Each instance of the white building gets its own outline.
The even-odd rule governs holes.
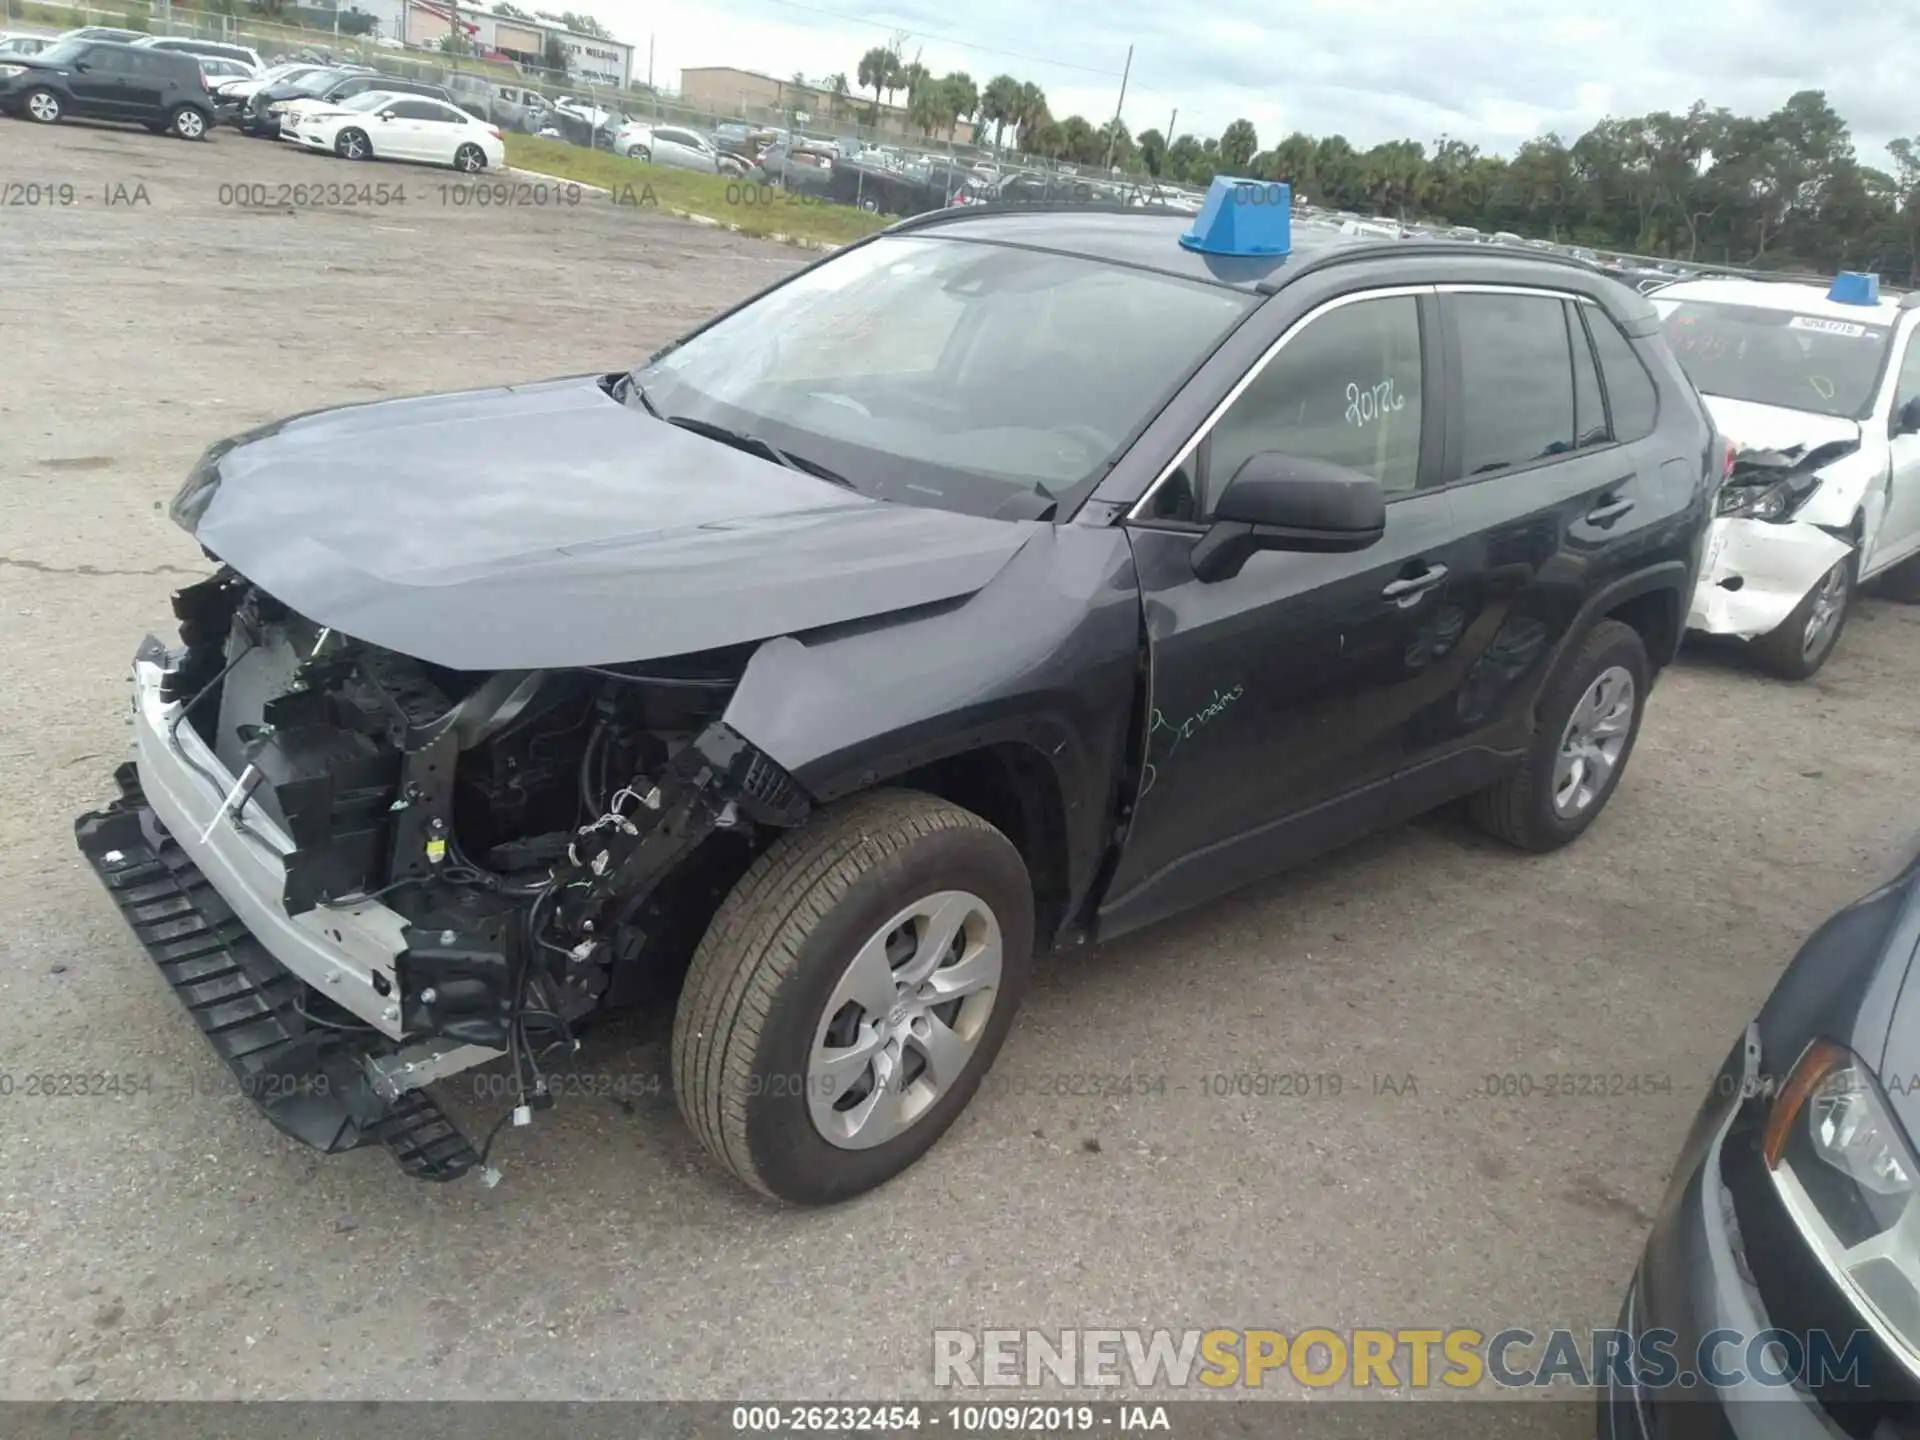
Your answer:
[[[526,66],[544,66],[548,39],[556,39],[567,58],[571,77],[601,85],[625,88],[632,79],[633,47],[620,42],[582,35],[548,21],[511,18],[463,5],[456,8],[437,0],[348,0],[348,7],[375,17],[380,36],[396,38],[413,48],[435,48],[457,28],[481,55],[495,53]]]

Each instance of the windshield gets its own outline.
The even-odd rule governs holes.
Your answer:
[[[1890,328],[1869,311],[1860,322],[1799,314],[1780,309],[1717,303],[1681,301],[1658,303],[1666,339],[1697,389],[1704,394],[1844,418],[1858,418],[1868,410],[1889,344]]]
[[[77,40],[69,39],[60,41],[39,52],[37,59],[43,62],[57,66],[69,65],[84,54],[91,43],[83,39]]]
[[[635,377],[661,412],[747,431],[841,473],[863,494],[989,515],[1022,491],[1056,496],[1097,480],[1132,436],[1256,303],[1256,297],[1222,287],[1054,253],[904,235],[863,244],[780,287],[649,363]]]
[[[318,96],[333,85],[351,77],[349,72],[330,70],[319,70],[299,77],[287,83],[287,88],[299,93],[311,96]]]

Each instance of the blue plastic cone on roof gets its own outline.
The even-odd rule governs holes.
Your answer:
[[[1873,306],[1879,303],[1879,287],[1877,274],[1854,272],[1843,272],[1838,275],[1829,292],[1828,299],[1835,303]]]
[[[1289,253],[1292,208],[1289,184],[1220,176],[1214,178],[1193,228],[1179,236],[1183,247],[1206,254],[1234,256],[1283,256]]]

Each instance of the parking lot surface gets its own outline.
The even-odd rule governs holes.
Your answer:
[[[1658,685],[1625,784],[1582,842],[1538,860],[1499,850],[1444,813],[1117,944],[1046,963],[986,1090],[928,1159],[886,1189],[829,1212],[785,1212],[754,1200],[703,1158],[667,1093],[664,1020],[623,1022],[586,1051],[579,1093],[500,1142],[501,1185],[419,1186],[376,1149],[324,1160],[282,1138],[241,1099],[71,847],[71,816],[104,800],[125,745],[126,667],[143,632],[172,636],[168,594],[209,567],[162,507],[206,442],[294,411],[394,395],[628,366],[699,318],[801,264],[802,253],[606,203],[459,204],[452,174],[347,165],[232,134],[196,147],[130,130],[0,122],[0,182],[73,187],[74,203],[0,205],[0,656],[0,1078],[0,1214],[0,1395],[26,1397],[891,1397],[929,1393],[934,1328],[1610,1325],[1668,1166],[1707,1079],[1806,931],[1874,883],[1917,823],[1910,697],[1920,692],[1920,610],[1867,600],[1820,677],[1795,688],[1717,656],[1690,656]],[[407,203],[232,203],[346,183],[407,187]],[[23,1077],[44,1073],[130,1076],[130,1094],[28,1096]],[[483,1074],[441,1086],[448,1109],[482,1132],[502,1108]]]

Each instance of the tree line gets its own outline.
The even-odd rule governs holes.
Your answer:
[[[1264,151],[1250,122],[1237,120],[1214,142],[1183,136],[1169,144],[1152,129],[1139,135],[1133,153],[1141,170],[1170,180],[1203,185],[1219,172],[1285,182],[1314,203],[1408,220],[1460,224],[1612,250],[1741,267],[1877,271],[1894,283],[1920,283],[1920,138],[1902,138],[1889,145],[1890,169],[1862,163],[1843,120],[1819,90],[1798,91],[1769,116],[1741,116],[1699,101],[1683,113],[1660,112],[1601,121],[1571,143],[1554,133],[1528,141],[1507,158],[1444,135],[1429,147],[1409,138],[1359,149],[1339,135],[1317,138],[1297,131]]]
[[[904,62],[898,43],[865,51],[853,75],[832,76],[825,86],[834,103],[847,103],[855,90],[871,93],[870,118],[904,92],[909,121],[928,136],[951,136],[963,120],[1000,149],[1010,133],[1026,155],[1203,188],[1218,173],[1282,181],[1316,204],[1419,223],[1473,226],[1600,249],[1752,268],[1877,271],[1891,283],[1920,284],[1920,135],[1890,144],[1891,168],[1865,163],[1857,156],[1847,125],[1819,90],[1798,91],[1769,116],[1742,116],[1699,100],[1682,114],[1665,111],[1602,120],[1572,142],[1554,133],[1525,142],[1510,156],[1491,154],[1457,138],[1391,140],[1362,149],[1340,134],[1317,137],[1298,131],[1263,149],[1253,123],[1237,118],[1217,138],[1146,130],[1135,136],[1117,120],[1095,125],[1079,115],[1055,119],[1039,86],[1002,73],[979,87],[964,71],[936,77],[916,63]]]

